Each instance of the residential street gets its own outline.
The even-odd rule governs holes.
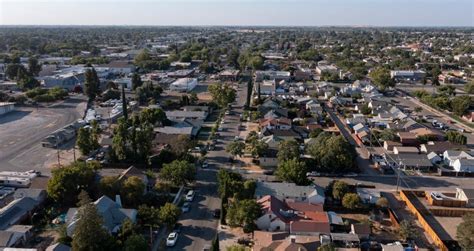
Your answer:
[[[213,217],[214,210],[220,208],[220,199],[217,192],[217,170],[224,168],[232,168],[232,164],[228,161],[230,156],[225,150],[227,144],[233,141],[235,136],[239,134],[238,128],[240,115],[243,111],[243,107],[246,97],[247,89],[244,85],[239,87],[237,94],[236,102],[233,106],[231,115],[226,115],[224,118],[225,122],[222,126],[222,130],[218,139],[218,143],[214,151],[209,151],[207,155],[209,166],[207,169],[198,168],[196,179],[196,196],[193,201],[190,212],[182,214],[179,221],[182,225],[181,233],[176,246],[167,250],[177,250],[202,251],[204,247],[210,245],[216,234],[219,220]]]

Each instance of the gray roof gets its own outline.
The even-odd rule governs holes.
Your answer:
[[[311,194],[316,191],[318,195],[324,196],[324,191],[322,188],[315,186],[298,186],[293,183],[288,183],[266,182],[257,182],[257,184],[255,192],[255,196],[258,198],[262,197],[266,195],[270,195],[275,197],[281,200],[288,198],[296,198],[305,197]]]
[[[0,230],[3,230],[7,228],[12,225],[17,224],[19,220],[23,217],[29,212],[33,210],[38,204],[37,200],[27,197],[23,197],[25,198],[16,199],[0,210]]]
[[[169,118],[176,118],[174,117],[181,118],[198,118],[205,119],[207,116],[207,112],[203,111],[187,111],[175,110],[173,111],[166,111],[166,116]]]
[[[178,127],[167,126],[163,127],[155,128],[154,131],[165,134],[178,134],[191,135],[192,133],[193,127]]]
[[[46,251],[70,251],[71,249],[71,247],[67,246],[67,245],[59,243],[58,243],[51,245],[46,248]]]
[[[12,244],[11,242],[12,236],[13,238],[14,233],[9,231],[0,231],[0,247],[8,247]]]
[[[46,198],[46,191],[43,189],[22,188],[21,188],[20,188],[15,191],[14,196],[15,199],[26,197],[32,198],[40,203]]]
[[[136,214],[136,209],[127,209],[121,208],[119,204],[118,204],[107,196],[103,196],[94,202],[98,212],[102,217],[104,222],[104,226],[110,231],[116,230],[116,227],[120,226],[125,219],[128,218],[134,222]],[[76,220],[77,214],[77,208],[70,208],[67,213],[66,220],[68,227],[68,235],[71,235],[75,227],[74,220]]]

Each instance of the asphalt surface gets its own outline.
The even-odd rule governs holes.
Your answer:
[[[45,167],[45,163],[50,159],[56,156],[57,150],[42,147],[40,143],[46,136],[58,129],[82,117],[81,107],[84,107],[85,98],[81,96],[73,96],[62,102],[46,107],[19,107],[13,112],[0,116],[0,170],[5,171],[25,171],[34,169],[46,174],[50,173],[49,169]]]
[[[238,127],[240,116],[243,111],[243,106],[245,102],[247,89],[245,85],[241,85],[238,89],[236,101],[231,110],[231,114],[224,117],[225,123],[221,126],[223,131],[220,131],[215,150],[209,151],[206,156],[209,166],[207,169],[198,168],[195,187],[196,191],[196,195],[192,203],[190,211],[181,215],[179,223],[182,224],[181,233],[175,246],[167,249],[170,250],[178,250],[201,251],[204,247],[209,246],[217,234],[218,220],[213,217],[214,210],[220,208],[220,199],[217,192],[217,178],[216,174],[219,169],[232,169],[235,164],[229,163],[229,155],[225,150],[227,144],[233,141],[235,136],[239,135]]]

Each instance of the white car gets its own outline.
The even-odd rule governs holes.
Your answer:
[[[194,190],[191,190],[186,194],[185,201],[190,202],[192,202],[194,198],[195,194]]]
[[[175,246],[177,242],[178,237],[178,233],[177,232],[173,232],[169,234],[166,240],[166,245],[169,247]]]

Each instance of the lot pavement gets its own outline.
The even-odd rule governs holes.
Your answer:
[[[36,108],[30,107],[19,107],[16,111],[0,116],[0,170],[17,171],[23,171],[35,169],[44,173],[48,174],[50,171],[46,164],[51,162],[51,158],[57,158],[57,150],[43,147],[40,144],[44,137],[70,123],[82,117],[85,109],[85,99],[81,96],[74,96],[62,102],[46,107],[40,107]]]

